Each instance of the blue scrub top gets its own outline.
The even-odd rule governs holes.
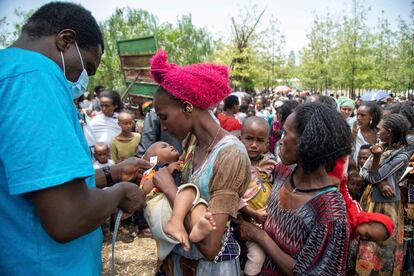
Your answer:
[[[101,275],[101,265],[102,232],[99,228],[86,235],[67,243],[58,243],[46,233],[39,220],[30,193],[42,189],[53,187],[75,179],[83,178],[89,187],[95,187],[94,172],[88,146],[81,128],[68,86],[67,80],[59,66],[49,58],[36,52],[15,48],[0,49],[0,218],[1,222],[0,233],[0,274],[8,275]]]

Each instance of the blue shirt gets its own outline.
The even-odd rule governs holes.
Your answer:
[[[39,220],[31,196],[31,192],[60,185],[74,179],[83,178],[89,187],[95,187],[94,171],[88,147],[78,120],[77,112],[72,101],[66,78],[58,65],[50,59],[36,52],[15,48],[0,50],[0,222],[0,271],[2,275],[101,275],[101,265],[102,232],[99,228],[88,234],[67,243],[58,243],[46,233]]]

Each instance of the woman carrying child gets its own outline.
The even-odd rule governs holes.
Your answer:
[[[372,154],[361,169],[360,174],[363,179],[371,184],[366,187],[361,199],[361,205],[364,211],[381,213],[387,215],[394,221],[395,227],[394,233],[389,239],[384,242],[377,242],[361,241],[357,260],[356,269],[360,275],[368,275],[372,273],[377,273],[387,275],[399,275],[401,271],[403,254],[402,255],[403,237],[403,217],[399,181],[410,159],[405,147],[407,144],[406,138],[409,127],[409,122],[405,117],[399,114],[392,114],[380,122],[378,135],[381,142],[376,144],[371,147]]]
[[[328,174],[334,167],[338,159],[351,153],[352,134],[346,122],[337,111],[322,103],[308,103],[299,106],[288,117],[284,125],[284,133],[281,140],[280,157],[284,165],[292,166],[284,170],[275,168],[275,179],[272,190],[267,203],[267,218],[263,229],[244,221],[240,221],[240,235],[242,239],[258,243],[266,253],[266,258],[263,266],[260,275],[344,275],[346,271],[346,259],[348,251],[349,237],[349,230],[344,199],[337,188],[338,181],[334,181]]]
[[[169,275],[187,275],[191,274],[204,275],[240,275],[240,267],[238,258],[240,249],[234,237],[232,228],[229,223],[230,217],[236,217],[238,204],[250,181],[250,162],[243,144],[235,137],[230,135],[217,124],[208,109],[217,104],[231,92],[227,67],[210,64],[195,64],[182,67],[174,64],[167,63],[167,54],[160,50],[153,58],[151,62],[151,76],[161,87],[154,96],[154,106],[161,123],[161,128],[183,141],[184,149],[182,175],[182,183],[194,183],[199,189],[201,198],[208,202],[208,210],[213,216],[215,223],[215,229],[202,240],[196,243],[191,243],[188,252],[181,245],[177,245],[165,261],[163,266]],[[177,188],[172,177],[167,168],[161,168],[155,173],[153,182],[165,195],[171,203],[175,201]],[[194,222],[187,219],[186,224],[187,230],[192,228]]]

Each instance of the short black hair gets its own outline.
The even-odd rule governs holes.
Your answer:
[[[407,119],[410,123],[410,128],[413,129],[414,127],[414,110],[412,106],[407,102],[403,102],[405,103],[396,103],[386,108],[392,113],[390,114],[400,114],[406,117]]]
[[[97,85],[99,86],[95,86],[94,91],[96,93],[97,93],[101,90],[105,89],[105,87],[101,85]]]
[[[230,95],[224,99],[224,110],[227,110],[232,108],[236,105],[239,105],[239,100],[237,96],[235,95]]]
[[[382,116],[382,110],[380,106],[377,103],[373,102],[362,102],[364,103],[360,105],[360,107],[365,106],[367,106],[369,109],[370,115],[372,116],[372,120],[370,126],[371,129],[375,129],[380,121]]]
[[[240,112],[246,113],[249,107],[248,104],[246,104],[242,103],[240,106]]]
[[[351,153],[352,149],[352,136],[351,131],[347,123],[341,114],[327,105],[319,102],[312,102],[300,105],[294,110],[295,118],[295,125],[296,131],[300,138],[299,144],[297,148],[297,159],[300,160],[302,166],[305,173],[310,173],[314,171],[323,164],[328,172],[332,171],[338,159]]]
[[[263,126],[266,130],[268,133],[270,130],[270,128],[268,122],[264,118],[256,116],[250,116],[252,117],[247,117],[243,123],[241,131],[242,135],[244,131],[246,131],[247,126],[248,126],[254,123],[258,125],[259,125]],[[268,136],[267,137],[268,139]]]
[[[21,30],[32,38],[39,38],[44,36],[55,35],[65,29],[70,29],[76,32],[75,40],[80,48],[87,50],[90,48],[101,46],[103,53],[104,49],[104,43],[102,33],[97,22],[90,12],[80,5],[74,3],[64,2],[51,2],[41,7],[29,18]]]
[[[372,145],[370,144],[363,144],[365,145],[361,145],[360,150],[366,150],[367,148],[369,151]]]
[[[283,101],[283,103],[280,107],[276,108],[277,115],[279,115],[281,116],[277,118],[282,127],[287,118],[299,104],[297,101],[293,100],[285,100],[287,101]]]
[[[121,112],[123,109],[123,104],[121,100],[120,94],[116,91],[113,90],[109,91],[108,90],[101,92],[100,97],[100,98],[105,97],[112,99],[112,102],[115,107],[114,111],[117,112]]]
[[[391,144],[407,145],[408,144],[406,138],[407,135],[410,128],[410,123],[405,116],[404,116],[400,114],[392,114],[383,120],[383,124],[384,128],[392,132],[392,140]]]

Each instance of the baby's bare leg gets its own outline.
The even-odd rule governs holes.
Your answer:
[[[191,187],[188,187],[178,192],[175,199],[171,217],[163,229],[166,234],[171,236],[179,241],[182,245],[185,250],[189,250],[189,240],[188,235],[184,227],[184,220],[186,216],[189,212],[193,206],[193,203],[195,199],[197,194],[195,189]]]

